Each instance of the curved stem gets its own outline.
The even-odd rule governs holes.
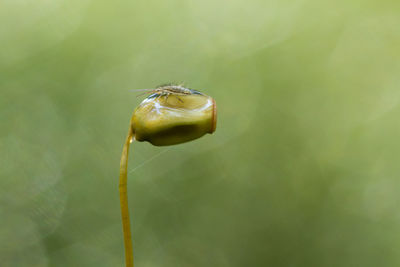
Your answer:
[[[125,253],[126,267],[134,267],[133,258],[133,251],[131,235],[129,213],[128,205],[127,188],[127,172],[128,160],[129,148],[131,141],[133,137],[133,133],[131,127],[130,127],[123,149],[120,164],[119,189],[121,213],[122,217],[123,233],[124,237]]]

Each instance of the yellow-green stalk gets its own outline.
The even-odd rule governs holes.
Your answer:
[[[132,116],[128,133],[123,148],[120,164],[119,191],[124,239],[126,267],[134,267],[134,262],[127,194],[127,172],[129,148],[130,144],[133,140],[142,141],[147,141],[156,146],[164,146],[178,144],[190,141],[198,138],[207,133],[213,133],[216,128],[217,113],[215,100],[210,97],[202,94],[191,94],[183,95],[170,93],[165,95],[161,94],[155,94],[145,99],[135,110]]]

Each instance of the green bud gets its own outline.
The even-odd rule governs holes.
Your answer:
[[[198,138],[207,133],[213,133],[216,128],[216,104],[213,98],[202,94],[192,94],[186,95],[171,94],[167,95],[155,96],[146,98],[134,111],[131,121],[131,125],[134,138],[138,141],[147,141],[156,146],[162,146],[178,144],[190,141]]]

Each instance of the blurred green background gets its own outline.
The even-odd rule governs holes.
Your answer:
[[[129,197],[133,231],[135,262],[138,267],[269,266],[400,266],[400,141],[400,1],[324,1],[310,0],[190,1],[3,0],[0,4],[0,260],[1,267],[48,266],[124,266],[123,244],[118,194],[119,159],[132,111],[143,99],[129,89],[150,88],[166,82],[185,81],[187,86],[213,96],[217,100],[219,114],[216,133],[186,144],[170,147],[154,147],[146,143],[134,143],[129,165]]]

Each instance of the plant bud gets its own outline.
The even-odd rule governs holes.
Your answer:
[[[216,104],[213,98],[202,94],[189,94],[185,95],[177,94],[171,94],[165,95],[153,94],[146,98],[134,111],[131,121],[132,130],[135,140],[140,141],[147,141],[156,146],[164,146],[178,144],[190,141],[198,138],[207,133],[213,133],[216,128]]]

